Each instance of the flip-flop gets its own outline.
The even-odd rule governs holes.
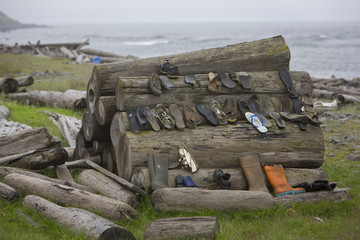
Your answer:
[[[211,110],[218,120],[219,124],[222,125],[226,125],[228,123],[228,119],[226,114],[225,114],[220,105],[216,100],[212,100],[210,104],[210,106]]]
[[[260,108],[258,103],[257,100],[254,100],[258,97],[255,95],[254,95],[248,100],[247,105],[249,109],[249,111],[255,114],[262,119],[265,126],[266,127],[271,127],[272,125],[272,123],[264,116],[260,113]]]
[[[305,116],[301,114],[285,112],[280,112],[279,114],[281,118],[282,118],[286,120],[294,122],[298,122],[300,123]]]
[[[229,79],[226,75],[224,71],[220,70],[218,70],[218,75],[220,79],[224,86],[228,88],[232,88],[236,87],[237,84],[233,81]]]
[[[159,78],[163,87],[166,89],[171,90],[176,88],[174,84],[170,81],[168,77],[164,75],[160,75]]]
[[[163,126],[167,129],[171,130],[172,129],[175,127],[175,121],[168,113],[164,107],[160,104],[159,103],[156,107],[156,113]]]
[[[264,125],[264,121],[258,116],[250,112],[246,112],[245,115],[247,120],[261,133],[266,133],[268,131],[266,127]]]
[[[250,80],[250,76],[249,75],[245,75],[239,74],[239,81],[240,81],[242,85],[245,90],[251,90]]]
[[[183,108],[184,116],[186,125],[190,128],[193,129],[197,128],[196,127],[196,123],[195,114],[193,108],[187,105],[184,105]]]
[[[150,88],[154,94],[154,95],[159,96],[161,95],[161,82],[158,75],[156,73],[152,73],[148,78],[149,80],[149,84]]]
[[[287,97],[281,97],[280,100],[282,107],[280,111],[281,112],[291,112],[292,110],[291,106],[291,102],[289,98]]]
[[[136,112],[138,112],[134,109],[130,109],[132,110],[128,110],[127,113],[128,119],[130,123],[131,132],[135,133],[139,133],[140,131],[140,127],[138,122],[136,118]]]
[[[296,91],[294,87],[289,73],[286,69],[282,68],[278,71],[280,78],[284,84],[288,92],[292,95],[297,95]]]
[[[147,107],[146,117],[147,123],[148,121],[154,131],[156,131],[156,132],[160,130],[160,126],[158,122],[158,117],[154,109],[148,109]]]
[[[278,127],[281,128],[285,128],[285,123],[278,112],[270,112],[269,115],[271,117],[276,121]]]
[[[146,118],[147,110],[145,106],[144,105],[140,105],[140,107],[139,105],[136,111],[136,118],[141,128],[145,128],[147,126],[147,122]]]
[[[198,104],[196,107],[196,108],[200,114],[202,114],[211,124],[215,126],[219,125],[218,119],[215,117],[211,110],[204,105],[202,104]]]
[[[248,110],[247,103],[244,101],[239,100],[238,103],[238,108],[240,112],[240,116],[242,119],[246,119],[245,117],[245,113],[249,111]]]
[[[170,104],[169,107],[170,112],[171,116],[175,119],[175,122],[177,129],[182,130],[185,128],[185,125],[181,109],[179,107],[177,104]]]
[[[212,92],[216,92],[218,88],[217,78],[215,74],[212,72],[211,71],[208,75],[209,81],[208,86],[208,90]]]
[[[233,99],[231,98],[227,98],[225,101],[223,110],[227,116],[228,120],[229,123],[232,124],[236,123],[238,114],[238,111],[235,103]]]
[[[185,78],[185,83],[187,83],[193,85],[195,84],[196,80],[195,76],[193,75],[187,75]]]
[[[198,188],[198,187],[193,181],[190,176],[185,176],[184,181],[185,188],[186,187],[193,187]]]

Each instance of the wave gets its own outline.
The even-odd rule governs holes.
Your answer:
[[[159,44],[167,44],[171,41],[165,40],[148,40],[146,41],[129,41],[123,42],[127,45],[131,45],[144,46],[149,46]]]

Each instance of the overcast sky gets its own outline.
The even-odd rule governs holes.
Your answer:
[[[212,21],[216,22],[227,21],[360,21],[360,0],[245,0],[167,0],[55,0],[0,0],[0,11],[12,18],[24,23],[50,24],[73,23],[110,23],[133,22],[206,22]]]

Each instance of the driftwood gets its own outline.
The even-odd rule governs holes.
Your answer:
[[[19,93],[11,93],[6,95],[8,98],[16,100],[21,103],[26,105],[37,104],[41,106],[47,105],[64,108],[76,110],[82,109],[86,107],[86,91],[70,90],[65,91],[67,92],[44,91],[40,91],[34,90],[29,92]]]
[[[95,107],[98,97],[97,98],[95,94],[96,88],[96,83],[94,77],[92,76],[88,82],[86,95],[86,99],[87,109],[88,109],[90,113],[94,113],[95,109]],[[94,74],[94,70],[93,73],[91,74]]]
[[[112,143],[107,142],[93,141],[92,142],[92,146],[95,152],[95,153],[100,154],[101,154],[105,151],[104,150],[105,147],[110,145]]]
[[[71,174],[66,165],[64,164],[60,165],[57,165],[55,168],[56,174],[59,179],[69,182],[73,182],[75,183],[74,179],[73,179]]]
[[[90,169],[82,172],[78,175],[78,182],[84,185],[105,196],[115,199],[119,200],[133,206],[137,205],[140,202],[138,202],[136,194],[129,190],[125,188],[113,180],[107,177],[103,174],[94,170]]]
[[[171,239],[203,239],[212,240],[216,238],[216,233],[220,231],[220,226],[218,221],[216,217],[179,217],[173,218],[158,219],[152,222],[146,227],[144,239],[154,240]]]
[[[349,89],[346,89],[346,87],[337,87],[325,86],[317,84],[313,84],[315,88],[317,88],[321,90],[324,90],[332,92],[336,94],[343,94],[356,96],[360,96],[360,93],[358,91]]]
[[[313,88],[312,97],[315,98],[330,99],[334,99],[336,96],[336,94],[332,92],[324,90],[314,89]]]
[[[115,158],[115,154],[113,146],[111,144],[104,146],[104,147],[102,155],[102,163],[101,165],[106,169],[111,172],[116,173],[117,173],[117,168]]]
[[[160,96],[154,95],[149,86],[149,80],[147,76],[139,77],[120,77],[116,86],[116,106],[118,110],[123,111],[136,108],[140,105],[145,105],[153,109],[158,104],[165,104],[176,103],[180,105],[185,104],[192,106],[199,104],[208,104],[213,98],[224,104],[226,98],[230,98],[245,100],[249,99],[252,95],[257,94],[259,98],[269,98],[269,95],[276,96],[282,95],[289,96],[285,86],[282,82],[277,71],[263,71],[259,72],[236,72],[240,74],[250,75],[250,83],[253,90],[246,90],[239,84],[234,88],[230,89],[222,85],[220,79],[218,79],[219,89],[214,93],[209,91],[208,88],[209,79],[208,74],[199,74],[195,75],[197,82],[194,86],[185,83],[185,76],[180,76],[175,80],[171,80],[177,88],[170,90],[163,90]],[[291,79],[299,95],[311,94],[313,90],[310,75],[306,72],[290,72]],[[106,111],[111,112],[110,106]]]
[[[20,87],[31,86],[34,82],[34,80],[32,76],[25,76],[21,77],[18,77],[14,78],[18,83],[18,87]]]
[[[16,201],[19,197],[19,195],[17,191],[13,188],[1,182],[0,183],[0,195],[3,200],[8,201]]]
[[[93,156],[95,157],[90,157],[87,159],[82,159],[74,160],[69,162],[65,162],[65,165],[69,168],[89,168],[89,165],[86,164],[86,160],[89,160],[95,162],[97,164],[101,164],[101,160],[102,161],[100,156]]]
[[[85,54],[98,56],[101,57],[108,57],[119,58],[123,58],[125,57],[117,54],[116,54],[104,51],[94,50],[96,49],[85,48],[87,49],[81,49],[81,52]]]
[[[83,128],[81,127],[76,137],[76,148],[75,146],[73,158],[75,160],[82,159],[90,157],[94,155],[92,151],[89,149],[92,147],[92,143],[91,142],[86,140],[84,136]]]
[[[4,157],[0,158],[0,166],[4,166],[8,165],[12,162],[22,158],[23,157],[27,156],[36,152],[36,150],[32,150],[30,151],[18,154],[11,155]]]
[[[83,233],[87,236],[92,239],[100,239],[104,240],[106,239],[110,240],[115,239],[135,239],[132,233],[126,229],[106,219],[88,211],[82,209],[74,208],[68,208],[59,206],[38,196],[30,195],[24,198],[23,205],[33,210],[38,212],[44,216],[52,220],[76,233]]]
[[[0,78],[0,92],[8,93],[15,92],[17,90],[18,86],[18,84],[16,80],[12,78]]]
[[[70,147],[64,147],[65,151],[67,151],[68,155],[69,159],[68,157],[69,161],[72,161],[73,160],[74,148]]]
[[[307,131],[301,131],[297,124],[288,122],[285,129],[278,129],[273,121],[274,127],[269,128],[269,131],[265,134],[260,134],[251,124],[241,121],[233,125],[219,126],[215,127],[203,126],[198,126],[197,129],[184,129],[183,131],[173,130],[162,130],[158,132],[150,131],[137,134],[127,131],[123,133],[123,137],[115,149],[116,161],[119,176],[126,179],[130,179],[132,171],[135,167],[147,167],[147,154],[163,154],[167,155],[170,163],[178,161],[179,157],[178,153],[179,147],[184,147],[189,151],[201,168],[233,168],[239,167],[238,158],[243,154],[258,154],[261,163],[270,165],[275,164],[281,164],[287,168],[317,168],[321,166],[324,161],[324,141],[321,128],[317,126],[309,125]]]
[[[0,119],[0,137],[3,137],[16,134],[16,133],[26,129],[30,129],[32,128],[26,125],[18,122],[8,121],[5,119]]]
[[[259,191],[227,190],[209,190],[193,188],[161,188],[154,191],[151,196],[151,201],[154,207],[158,211],[170,212],[173,211],[183,211],[204,210],[210,210],[208,209],[223,211],[232,211],[240,209],[247,210],[256,210],[270,208],[275,205],[275,201],[271,194],[269,193]]]
[[[94,113],[85,113],[83,114],[82,123],[83,133],[86,140],[87,141],[102,141],[100,142],[109,141],[110,139],[110,134],[109,125],[101,126],[96,120],[96,118]]]
[[[60,145],[60,142],[54,140],[52,136],[47,132],[46,128],[34,128],[32,129],[28,129],[15,133],[17,134],[1,137],[0,138],[0,157],[8,156],[10,155],[22,153],[34,150],[38,150],[45,149],[49,148],[53,146]]]
[[[98,98],[95,107],[95,116],[98,123],[102,126],[106,125],[110,125],[111,122],[114,114],[117,110],[116,108],[115,97],[113,96],[104,96]]]
[[[147,194],[147,193],[133,184],[118,176],[114,174],[103,168],[95,163],[91,161],[87,160],[86,163],[93,168],[108,177],[135,193],[139,194],[142,196],[146,196]]]
[[[0,106],[0,120],[3,119],[7,119],[7,118],[10,114],[10,113],[9,109],[5,106]]]
[[[350,199],[351,197],[348,190],[346,189],[342,189],[336,188],[332,191],[321,191],[307,192],[302,194],[290,195],[283,196],[275,198],[278,203],[283,206],[291,206],[292,203],[301,202],[310,202],[317,203],[322,201],[326,201],[337,202],[344,201]]]
[[[341,94],[337,96],[338,100],[340,100],[340,102],[344,104],[351,103],[359,103],[360,101],[360,96],[355,96],[343,94]]]
[[[200,168],[196,173],[192,173],[186,170],[182,169],[176,169],[168,170],[168,186],[172,188],[176,188],[175,180],[176,175],[190,176],[197,186],[200,188],[212,190],[216,189],[220,189],[219,184],[214,181],[213,174],[216,169],[214,168]],[[312,182],[316,180],[327,180],[328,176],[322,168],[314,169],[288,168],[284,168],[287,177],[288,183],[292,186],[305,182]],[[223,172],[231,175],[230,181],[232,190],[248,190],[248,183],[239,164],[239,167],[235,168],[222,168]],[[141,168],[136,168],[133,172],[131,179],[132,183],[141,188],[147,189],[151,189],[151,179],[148,168],[143,167]]]
[[[59,48],[62,53],[68,58],[71,60],[76,60],[76,55],[71,51],[64,46],[63,46]]]
[[[54,201],[63,206],[76,206],[91,211],[98,212],[109,218],[117,220],[132,217],[138,217],[139,213],[127,204],[118,200],[95,194],[64,185],[57,184],[44,180],[14,173],[10,173],[4,178],[4,182],[16,189],[23,195],[30,195],[34,194]]]
[[[89,188],[85,186],[78,184],[74,182],[69,182],[62,180],[48,177],[44,175],[29,171],[18,168],[10,167],[0,166],[0,177],[2,178],[11,173],[15,173],[23,175],[28,176],[35,178],[41,179],[57,184],[69,186],[75,188],[82,190],[89,191],[87,192],[91,192],[93,191]]]

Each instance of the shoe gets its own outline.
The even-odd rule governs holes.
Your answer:
[[[228,88],[232,88],[236,87],[237,84],[226,76],[225,72],[221,70],[218,70],[218,75],[220,79],[224,86]]]
[[[287,97],[282,97],[280,98],[281,106],[281,111],[278,112],[292,112],[292,107],[291,100]]]
[[[152,129],[157,132],[158,131],[160,130],[159,119],[154,109],[151,109],[147,108],[146,114],[146,118],[147,122],[151,125]]]
[[[136,118],[136,112],[138,112],[134,109],[130,109],[132,110],[127,110],[127,116],[130,123],[131,132],[135,133],[139,133],[140,131],[140,127],[138,122]]]
[[[164,107],[160,104],[159,103],[156,107],[156,113],[159,118],[160,121],[164,127],[165,128],[170,130],[174,128],[175,126],[175,121],[169,114]]]
[[[184,148],[180,148],[179,151],[180,160],[179,160],[184,168],[187,169],[192,170],[190,171],[194,173],[197,172],[199,168],[198,164],[196,162],[189,152]]]
[[[240,76],[239,74],[239,81],[240,81],[242,85],[245,90],[251,90],[250,79],[250,75],[241,74]]]
[[[306,116],[302,115],[304,114],[300,114],[285,112],[280,112],[279,114],[281,118],[282,118],[289,121],[296,122],[300,123]]]
[[[221,189],[231,189],[231,182],[229,180],[231,176],[230,174],[226,173],[219,169],[214,171],[213,176],[214,181],[218,183],[219,184]]]
[[[244,101],[239,100],[238,103],[238,107],[240,114],[240,119],[246,119],[245,114],[245,113],[249,111],[248,106],[247,108],[247,103]]]
[[[263,171],[262,171],[259,159],[257,155],[251,155],[247,156],[244,156],[239,158],[238,160],[243,171],[248,184],[249,191],[258,191],[269,192],[266,186]]]
[[[169,110],[171,115],[175,121],[176,128],[180,130],[184,130],[185,128],[185,123],[183,117],[182,111],[181,110],[177,104],[170,104],[169,106]]]
[[[250,112],[246,112],[245,115],[246,119],[261,133],[266,133],[268,131],[266,127],[265,128],[263,119],[256,115]]]
[[[171,66],[169,60],[165,60],[165,62],[161,64],[159,68],[159,72],[166,75],[170,78],[177,78],[179,76],[179,72],[178,67]]]
[[[193,181],[190,176],[185,176],[184,181],[185,188],[186,187],[193,187],[198,188],[198,187]]]
[[[217,118],[220,125],[226,125],[228,122],[227,116],[226,115],[222,109],[220,105],[216,100],[212,100],[210,104],[210,108],[213,113],[216,117]]]
[[[274,191],[275,198],[276,197],[287,195],[297,194],[306,192],[307,191],[303,188],[293,188],[288,184],[284,170],[282,166],[283,165],[275,165],[271,166],[266,166],[264,167],[265,173]]]
[[[283,128],[285,128],[285,123],[278,112],[271,112],[270,111],[269,116],[275,120],[278,127],[282,129]]]
[[[233,99],[231,98],[227,98],[225,101],[225,102],[223,110],[225,113],[228,119],[228,121],[231,125],[232,124],[236,123],[238,114],[238,111],[235,103]]]
[[[176,188],[185,187],[184,181],[184,177],[181,175],[177,175],[175,178],[175,184]]]
[[[233,81],[237,81],[238,77],[236,73],[234,72],[232,73],[230,73],[228,74],[230,79]]]
[[[152,73],[148,78],[149,80],[149,84],[150,88],[154,94],[154,95],[159,96],[161,95],[161,82],[158,75],[156,73]]]
[[[185,105],[184,104],[183,109],[185,120],[186,126],[192,129],[195,129],[196,127],[196,123],[195,114],[193,108],[187,105]]]
[[[305,189],[307,191],[305,192],[319,191],[324,190],[331,191],[336,187],[336,183],[330,183],[326,180],[317,180],[312,183],[306,182],[299,184],[295,186],[292,187],[296,188],[300,188],[301,187]]]
[[[209,81],[208,86],[208,90],[212,92],[216,92],[218,90],[219,86],[217,82],[217,76],[212,72],[211,71],[208,75]]]
[[[187,75],[185,78],[185,83],[187,83],[193,85],[195,84],[196,80],[195,76],[193,75]]]
[[[166,156],[155,156],[152,154],[148,154],[148,166],[149,172],[151,179],[151,189],[154,190],[161,188],[167,188],[168,186],[168,157]]]
[[[139,105],[136,111],[136,118],[140,126],[140,128],[145,128],[147,125],[146,115],[147,113],[146,107],[144,105],[140,105],[140,107]]]
[[[163,75],[159,75],[159,78],[162,85],[165,89],[171,90],[176,88],[176,86],[171,82],[167,76]]]
[[[219,125],[219,121],[218,120],[214,115],[211,110],[204,105],[202,104],[198,104],[196,107],[196,108],[200,114],[202,114],[211,124],[215,126]]]

